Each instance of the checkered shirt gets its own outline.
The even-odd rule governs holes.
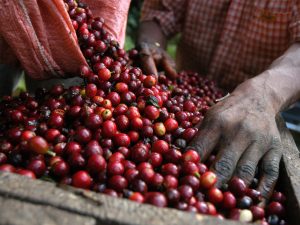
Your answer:
[[[262,72],[292,44],[300,39],[300,0],[145,0],[142,10],[141,21],[153,20],[157,21],[160,25],[164,34],[169,38],[180,32],[181,36],[177,51],[176,61],[179,69],[184,69],[193,70],[217,80],[220,86],[226,89],[231,90],[240,83]]]

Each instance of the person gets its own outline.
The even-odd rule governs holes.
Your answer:
[[[257,165],[261,165],[260,177],[258,189],[266,200],[275,186],[279,172],[279,165],[283,150],[281,146],[280,134],[276,124],[276,118],[279,112],[285,109],[300,97],[300,35],[300,1],[281,1],[257,0],[251,1],[235,0],[210,1],[202,0],[145,0],[142,9],[140,26],[137,39],[137,44],[140,48],[141,56],[141,63],[145,71],[150,74],[158,74],[157,66],[163,67],[169,77],[176,78],[175,64],[178,70],[193,70],[217,81],[218,85],[231,94],[212,107],[206,114],[199,131],[189,145],[194,148],[200,153],[202,160],[206,160],[213,150],[217,151],[216,159],[211,168],[218,176],[218,187],[234,176],[240,177],[249,185],[255,176]],[[168,40],[179,32],[181,36],[177,49],[176,64],[171,59],[165,51]]]
[[[78,3],[74,0],[56,0],[50,1],[46,0],[36,1],[12,1],[0,0],[0,95],[10,94],[20,79],[23,69],[26,74],[26,82],[27,90],[32,92],[38,87],[44,87],[48,89],[55,84],[65,84],[66,87],[81,84],[82,80],[76,76],[79,70],[79,65],[85,65],[87,63],[79,47],[75,29],[68,14]],[[130,0],[114,0],[110,1],[100,0],[86,0],[86,2],[92,12],[94,17],[101,16],[105,21],[104,26],[111,36],[118,41],[121,47],[124,45],[125,33]],[[86,14],[91,12],[84,11]]]

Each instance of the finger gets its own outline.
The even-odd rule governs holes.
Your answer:
[[[267,152],[262,161],[262,174],[259,182],[258,189],[261,193],[262,195],[265,199],[269,199],[270,195],[272,194],[278,178],[279,174],[280,161],[282,156],[281,147],[277,146],[278,147],[274,147],[269,151]]]
[[[157,77],[158,73],[157,70],[156,65],[151,52],[148,46],[149,45],[143,44],[145,45],[142,45],[140,50],[139,53],[140,58],[141,66],[146,74],[155,74]]]
[[[220,144],[220,149],[212,166],[211,165],[211,170],[215,172],[218,178],[218,179],[216,186],[220,188],[223,184],[228,182],[232,176],[239,160],[243,153],[248,147],[250,143],[249,142],[242,133],[238,133],[234,138],[227,138],[222,140]]]
[[[176,80],[177,74],[177,73],[175,68],[175,66],[176,68],[175,63],[173,59],[171,59],[171,57],[166,54],[165,53],[162,59],[162,67],[166,73],[167,77],[174,80],[175,78]]]
[[[238,162],[235,172],[235,175],[243,180],[248,187],[250,185],[255,176],[255,174],[258,163],[265,153],[266,151],[263,150],[267,148],[263,148],[259,143],[255,143],[251,144],[243,154]]]
[[[195,136],[191,141],[188,148],[192,148],[196,150],[200,155],[201,159],[202,162],[206,160],[213,150],[217,144],[219,140],[220,136],[220,128],[210,121],[212,120],[204,119],[199,130]]]

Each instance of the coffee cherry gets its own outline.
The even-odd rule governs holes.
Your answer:
[[[129,120],[127,116],[123,115],[119,115],[116,119],[116,124],[117,126],[120,131],[124,131],[128,129],[126,128],[128,128],[130,123],[129,124]]]
[[[166,129],[163,123],[159,122],[155,123],[153,127],[154,131],[154,132],[157,136],[161,136],[165,135],[166,131]]]
[[[148,184],[150,184],[155,174],[154,170],[151,168],[142,168],[144,169],[140,169],[139,172],[139,177]]]
[[[152,146],[152,150],[153,152],[157,152],[161,154],[166,154],[168,152],[169,148],[169,146],[167,142],[162,140],[158,140],[154,142]]]
[[[89,189],[91,187],[92,181],[92,180],[89,174],[85,171],[81,171],[83,170],[76,172],[72,177],[72,184],[73,186],[78,188]]]
[[[126,187],[127,189],[128,184],[127,180],[122,176],[118,175],[115,175],[111,177],[108,181],[108,183],[109,187],[110,187],[118,192],[122,192]]]
[[[2,165],[6,163],[7,161],[7,157],[4,153],[0,152],[0,165]]]
[[[235,177],[231,179],[229,183],[229,189],[235,196],[240,197],[244,196],[246,192],[247,188],[244,182],[244,181],[237,177]]]
[[[196,151],[189,149],[191,150],[187,150],[182,156],[183,161],[187,162],[189,161],[194,163],[198,163],[200,161],[200,157],[198,153]]]
[[[140,162],[144,162],[148,160],[149,156],[149,149],[144,145],[136,145],[132,148],[131,153],[131,159],[134,161],[139,163]]]
[[[117,128],[116,124],[112,121],[110,120],[106,120],[108,121],[103,122],[102,129],[102,133],[104,137],[108,137],[109,138],[113,137],[116,133],[117,132]]]
[[[81,127],[77,129],[75,135],[75,139],[80,143],[87,143],[91,140],[92,136],[92,134],[90,130],[86,128],[82,127]]]
[[[156,78],[154,76],[150,75],[151,76],[147,76],[144,80],[143,83],[145,87],[150,88],[156,84]]]
[[[174,204],[178,202],[179,202],[180,198],[180,194],[178,190],[173,188],[171,188],[166,191],[166,196],[167,200],[170,204]]]
[[[285,195],[283,193],[279,192],[274,192],[272,196],[271,197],[272,200],[276,202],[278,202],[282,204],[285,203],[286,199]]]
[[[94,154],[90,156],[88,160],[87,167],[91,173],[99,173],[105,170],[107,165],[105,160],[101,155],[97,154]]]
[[[175,131],[178,127],[178,123],[175,119],[171,118],[168,118],[164,123],[165,129],[166,127],[167,132],[171,132]]]
[[[103,121],[101,116],[100,116],[96,114],[93,113],[91,114],[85,118],[85,126],[89,128],[90,129],[96,129],[100,128],[101,125]]]
[[[186,202],[193,196],[193,189],[188,185],[182,185],[178,187],[178,190],[180,194],[182,200]]]
[[[268,215],[267,221],[269,224],[270,225],[277,225],[279,222],[279,217],[276,215],[270,215],[269,217]]]
[[[9,164],[4,164],[0,166],[0,171],[13,173],[14,171],[15,173],[15,167]]]
[[[224,197],[222,191],[217,188],[211,188],[208,193],[208,197],[210,202],[214,204],[218,204],[222,202]]]
[[[184,111],[193,112],[197,109],[196,108],[195,104],[191,101],[186,101],[185,103],[184,101],[183,108]]]
[[[171,175],[166,175],[164,178],[163,186],[167,189],[172,188],[177,188],[178,184],[178,182],[177,178]]]
[[[216,174],[210,171],[206,172],[200,177],[200,186],[206,189],[209,189],[214,186],[217,181],[217,179]]]
[[[188,142],[192,140],[196,133],[196,130],[193,128],[188,128],[184,130],[181,136],[181,137],[187,141]]]
[[[178,177],[179,173],[178,167],[175,164],[169,163],[165,164],[164,164],[161,169],[162,174],[167,175],[171,175],[175,177]]]
[[[47,125],[48,123],[49,127],[56,128],[61,128],[63,126],[64,120],[63,116],[59,114],[52,114],[49,119]]]
[[[20,175],[25,176],[32,179],[36,179],[36,177],[34,173],[32,171],[23,169],[19,169],[15,172]]]
[[[147,193],[148,189],[148,187],[145,181],[144,181],[140,179],[136,179],[132,181],[131,184],[131,189],[134,191],[139,192],[143,194]]]
[[[247,209],[243,209],[242,211],[241,209],[239,220],[242,222],[251,222],[253,220],[253,216],[251,211]]]
[[[144,201],[144,197],[141,193],[137,192],[135,192],[131,194],[129,198],[131,200],[139,203],[143,203]]]
[[[148,192],[145,197],[145,203],[146,203],[154,205],[158,207],[165,207],[167,206],[167,202],[166,197],[162,194],[158,192]]]
[[[97,86],[94,84],[90,83],[89,85],[88,83],[85,89],[85,93],[87,97],[92,98],[95,96],[96,96],[97,92]]]
[[[252,199],[254,203],[256,203],[260,202],[262,197],[260,192],[254,189],[247,189],[246,194],[248,196]]]
[[[69,172],[69,166],[66,162],[62,161],[59,161],[53,165],[52,168],[52,172],[55,176],[60,177],[66,177]]]
[[[108,163],[107,168],[107,170],[108,174],[113,175],[122,175],[124,172],[124,166],[121,162],[117,161],[112,162]]]
[[[147,105],[144,111],[145,112],[145,116],[151,120],[156,120],[159,116],[159,110],[154,106],[149,105],[148,107]]]
[[[231,209],[235,208],[236,204],[236,199],[234,195],[230,192],[226,192],[222,195],[224,195],[223,202],[223,207],[226,209]]]
[[[35,159],[31,160],[27,166],[27,169],[31,171],[35,174],[36,177],[41,177],[46,171],[46,165],[44,161],[39,159]]]
[[[123,133],[119,133],[115,135],[114,138],[114,142],[117,146],[121,146],[128,147],[130,144],[130,140],[129,136]]]
[[[281,203],[273,201],[273,202],[270,203],[267,207],[267,211],[269,215],[276,215],[280,217],[282,217],[285,213],[284,207],[283,207]]]
[[[263,219],[265,215],[265,212],[263,208],[256,206],[251,206],[250,209],[253,215],[253,219],[254,221]]]
[[[187,175],[180,179],[180,184],[185,184],[191,186],[194,192],[198,191],[198,190],[200,186],[200,182],[198,178],[194,176],[190,175]]]
[[[249,209],[253,202],[251,198],[247,196],[243,196],[242,198],[238,200],[237,205],[238,208],[243,209]]]
[[[49,146],[47,142],[43,137],[39,136],[33,136],[28,142],[28,148],[32,151],[39,154],[49,154],[53,155],[54,154],[50,151],[49,150]]]

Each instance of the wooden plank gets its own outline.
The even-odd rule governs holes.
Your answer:
[[[131,224],[144,224],[163,225],[167,224],[180,225],[185,224],[196,225],[215,225],[220,224],[220,220],[213,217],[193,214],[173,209],[160,208],[144,204],[140,204],[124,199],[115,198],[89,191],[82,190],[69,187],[63,188],[59,188],[52,183],[45,182],[40,180],[32,180],[15,174],[5,173],[0,173],[0,196],[3,196],[19,200],[36,204],[50,206],[65,211],[94,218],[101,224],[120,224],[124,225]],[[223,225],[236,225],[241,223],[227,220],[222,222]],[[0,211],[6,206],[2,204],[0,206]]]
[[[281,134],[281,138],[283,149],[283,158],[281,166],[281,171],[280,175],[279,184],[283,190],[283,191],[287,196],[287,215],[290,224],[300,225],[300,215],[300,166],[299,151],[296,145],[292,136],[286,127],[283,120],[278,120],[278,126],[280,130]]]
[[[0,197],[1,206],[0,215],[0,224],[25,225],[39,225],[43,224],[52,225],[58,224],[63,225],[73,224],[88,225],[96,225],[96,220],[92,218],[60,210],[50,206],[44,205],[33,204],[28,202],[21,201],[5,197]]]

